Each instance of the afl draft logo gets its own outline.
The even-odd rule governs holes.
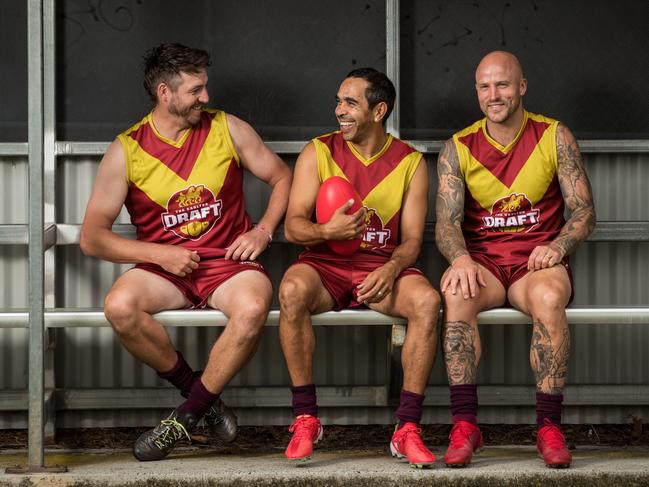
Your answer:
[[[391,233],[390,229],[384,229],[383,223],[375,209],[370,208],[366,208],[365,224],[366,228],[359,248],[366,250],[373,250],[385,247],[390,237]]]
[[[169,199],[167,205],[167,212],[162,214],[162,220],[165,230],[171,231],[179,237],[196,241],[209,231],[219,219],[221,215],[222,200],[216,200],[211,190],[202,185],[192,186],[174,193]]]
[[[501,232],[527,232],[540,222],[539,214],[539,210],[533,208],[530,200],[523,194],[512,193],[508,196],[502,198],[496,201],[492,207],[491,215],[482,217],[483,225],[483,229]]]

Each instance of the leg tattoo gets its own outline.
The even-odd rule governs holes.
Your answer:
[[[443,346],[449,381],[450,385],[475,384],[477,372],[475,339],[476,341],[476,333],[474,327],[468,323],[463,321],[450,321],[444,323],[444,341]]]
[[[546,327],[542,322],[535,320],[533,323],[533,330],[530,354],[532,367],[536,377],[536,383],[537,391],[542,391],[542,386],[547,383],[549,394],[561,394],[567,373],[569,353],[570,351],[570,336],[568,328],[565,329],[555,344],[552,343],[550,335]]]

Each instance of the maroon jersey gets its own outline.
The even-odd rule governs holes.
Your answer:
[[[515,139],[505,148],[487,134],[485,118],[455,134],[453,138],[459,157],[460,168],[465,181],[465,214],[462,228],[469,253],[486,253],[501,264],[514,264],[527,259],[534,248],[539,245],[546,245],[557,237],[565,223],[564,214],[564,202],[557,176],[556,130],[559,122],[542,116],[525,112],[524,122]]]
[[[342,257],[335,254],[324,244],[318,245],[307,251],[307,255],[315,255],[326,259],[361,260],[382,262],[388,260],[399,243],[400,219],[403,197],[423,155],[407,144],[389,135],[383,148],[375,155],[368,159],[359,154],[349,142],[345,141],[341,133],[337,131],[312,140],[316,150],[318,173],[321,183],[331,176],[339,176],[348,180],[360,196],[367,211],[366,218],[366,228],[359,250],[351,256]]]
[[[166,138],[157,132],[150,114],[137,124],[118,136],[126,157],[127,180],[129,187],[125,203],[139,240],[164,244],[179,245],[198,252],[201,257],[223,257],[227,248],[238,236],[251,228],[251,220],[246,212],[242,185],[243,177],[239,157],[233,146],[227,126],[225,112],[207,109],[203,111],[199,123],[187,130],[180,140],[174,141]]]

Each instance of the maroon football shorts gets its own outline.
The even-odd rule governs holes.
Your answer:
[[[134,268],[145,270],[160,276],[172,283],[183,293],[191,304],[191,308],[198,309],[205,307],[210,296],[219,286],[232,277],[239,273],[250,270],[255,270],[267,275],[262,265],[255,261],[242,261],[219,258],[200,260],[198,268],[193,270],[190,274],[182,277],[169,273],[158,265],[146,263],[142,264],[137,264]]]
[[[524,261],[513,264],[500,264],[490,256],[483,253],[471,253],[471,258],[488,270],[500,281],[507,292],[511,285],[531,271],[527,270],[528,258]],[[560,263],[567,271],[570,282],[571,290],[571,294],[569,302],[572,302],[574,295],[573,275],[569,264],[569,260],[566,256]]]
[[[373,271],[385,263],[375,261],[329,260],[301,255],[293,265],[300,264],[307,264],[317,271],[324,286],[335,301],[334,309],[339,310],[347,308],[365,307],[365,305],[357,302],[357,286]],[[413,267],[409,267],[401,272],[397,278],[398,279],[408,275],[424,275],[421,271]]]

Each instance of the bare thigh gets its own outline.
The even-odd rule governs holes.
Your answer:
[[[395,282],[392,292],[384,299],[377,303],[369,303],[370,308],[388,315],[404,317],[407,318],[426,308],[432,319],[436,322],[438,317],[440,300],[439,296],[430,283],[423,275],[415,274],[410,274],[399,278]]]
[[[527,314],[531,314],[530,309],[532,305],[529,301],[531,291],[538,286],[548,286],[560,294],[562,298],[565,298],[564,307],[568,305],[572,289],[568,273],[564,266],[560,265],[553,266],[553,267],[534,271],[528,273],[510,286],[508,293],[508,300],[514,307]]]
[[[316,314],[331,310],[335,305],[334,299],[321,281],[320,274],[313,267],[307,264],[294,264],[286,272],[283,278],[281,287],[289,287],[288,295],[297,300],[302,300],[304,305],[311,314]],[[284,295],[281,291],[280,298]]]
[[[143,311],[150,314],[156,313],[160,311],[184,308],[190,305],[183,292],[171,282],[158,275],[138,268],[134,268],[127,271],[116,281],[109,292],[109,296],[114,295],[128,296],[130,301],[134,304],[139,311]]]
[[[486,287],[478,286],[475,298],[464,299],[460,288],[456,289],[456,293],[452,294],[449,287],[443,295],[445,315],[445,320],[456,320],[455,314],[467,314],[474,315],[481,311],[500,306],[505,302],[506,293],[503,285],[497,277],[486,268],[478,263],[486,283]]]
[[[250,270],[238,273],[226,281],[217,288],[208,299],[207,303],[209,307],[220,310],[227,316],[230,317],[245,306],[251,303],[255,303],[259,306],[269,308],[272,297],[272,284],[268,278],[264,273],[253,270]]]

